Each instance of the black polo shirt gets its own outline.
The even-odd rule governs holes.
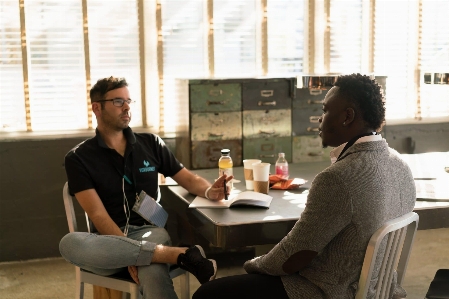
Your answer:
[[[159,136],[152,134],[142,134],[134,133],[129,127],[123,131],[127,140],[127,146],[123,157],[117,151],[108,147],[103,140],[97,129],[95,137],[86,140],[76,146],[68,152],[65,158],[65,165],[70,193],[74,194],[87,189],[95,189],[113,221],[120,227],[126,226],[126,216],[124,210],[124,198],[122,188],[122,180],[124,184],[124,188],[130,211],[135,203],[136,195],[143,190],[155,199],[160,197],[158,182],[158,172],[167,177],[171,177],[180,171],[183,167]],[[130,225],[142,225],[145,221],[136,213],[131,210]]]

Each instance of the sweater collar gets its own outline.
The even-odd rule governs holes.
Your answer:
[[[335,148],[330,152],[331,164],[335,163],[337,160],[340,154],[344,148],[347,143],[344,143],[339,146]],[[365,142],[369,142],[378,141],[382,140],[382,137],[379,133],[378,135],[374,135],[366,136],[359,138],[354,144],[362,143]]]

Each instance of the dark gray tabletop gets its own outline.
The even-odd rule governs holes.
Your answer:
[[[299,189],[291,190],[270,190],[269,195],[274,196],[269,209],[239,206],[228,209],[217,209],[205,208],[193,209],[188,207],[195,197],[180,186],[167,186],[176,201],[175,211],[183,216],[194,226],[196,231],[202,235],[215,246],[223,248],[230,248],[277,243],[287,234],[299,218],[304,209],[308,190],[313,179],[317,173],[329,166],[330,162],[311,162],[305,163],[290,164],[290,178],[303,178],[308,182]],[[449,227],[449,201],[428,201],[418,200],[414,210],[420,215],[419,229],[426,229],[444,227]],[[235,167],[234,172],[235,179],[241,181],[234,184],[234,188],[241,191],[246,190],[242,167]],[[207,179],[211,182],[218,177],[218,169],[205,169],[202,170],[191,171]],[[271,165],[271,174],[274,170],[274,165]]]

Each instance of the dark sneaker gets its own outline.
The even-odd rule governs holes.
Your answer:
[[[178,256],[177,263],[180,268],[186,270],[194,275],[198,280],[202,284],[209,281],[215,279],[216,274],[217,270],[216,261],[211,259],[207,259],[204,252],[203,247],[196,245],[189,248],[185,253]]]

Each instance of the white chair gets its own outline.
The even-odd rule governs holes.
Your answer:
[[[128,295],[125,293],[129,293],[131,299],[136,299],[141,297],[138,289],[138,285],[129,277],[119,277],[123,275],[104,276],[95,274],[76,267],[75,266],[76,274],[76,299],[82,299],[84,295],[84,283],[88,283],[94,285],[124,292],[123,296]],[[69,193],[67,181],[63,188],[63,199],[70,233],[78,231],[73,202],[73,198]],[[170,277],[173,278],[180,276],[181,282],[181,299],[188,299],[190,295],[189,284],[189,273],[186,271],[176,266],[172,266],[170,270]],[[85,213],[88,231],[90,231],[89,219],[86,213]]]
[[[378,256],[382,258],[382,262],[378,277],[378,281],[376,287],[376,299],[388,299],[395,268],[397,272],[397,283],[402,284],[405,274],[415,234],[418,226],[419,216],[413,212],[410,213],[389,221],[376,231],[371,238],[366,251],[359,281],[358,288],[355,299],[362,299],[366,298],[373,272],[376,259],[380,245],[385,236],[388,238],[384,256]]]

